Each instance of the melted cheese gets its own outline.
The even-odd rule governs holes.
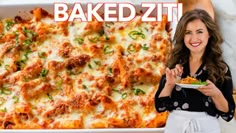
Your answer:
[[[16,57],[9,57],[9,52],[0,51],[1,58],[0,75],[4,75],[3,87],[0,92],[7,91],[2,89],[11,88],[10,94],[0,94],[0,98],[5,100],[2,104],[0,101],[0,108],[5,116],[14,114],[14,106],[19,104],[28,103],[29,108],[32,115],[24,122],[28,128],[97,128],[128,127],[140,127],[139,121],[145,127],[145,123],[156,118],[157,114],[154,109],[147,112],[148,108],[140,103],[147,101],[152,101],[154,93],[158,84],[157,82],[150,81],[142,83],[135,81],[135,83],[131,82],[133,72],[141,68],[155,75],[162,75],[162,71],[165,63],[161,59],[158,63],[150,60],[155,53],[148,49],[141,48],[144,44],[147,48],[151,47],[151,41],[154,35],[158,33],[165,40],[169,40],[169,35],[166,30],[161,31],[156,27],[152,28],[151,23],[139,22],[140,15],[130,22],[119,22],[111,23],[108,27],[104,21],[101,26],[99,22],[92,23],[76,21],[66,23],[62,26],[49,17],[42,18],[37,21],[33,18],[30,23],[14,24],[10,30],[3,31],[10,34],[14,32],[19,32],[19,34],[23,34],[29,39],[37,32],[36,40],[29,40],[34,42],[28,46],[24,46],[25,38],[18,37],[14,36],[8,43],[14,43],[17,39],[21,48],[19,53],[14,53]],[[33,66],[24,71],[25,66],[29,66],[35,63],[36,59],[42,61],[42,66]],[[137,113],[141,119],[136,122],[131,123],[123,122],[136,117]],[[28,34],[17,31],[25,26],[33,28],[28,30]],[[132,38],[129,34],[133,31],[138,31],[144,35],[136,34],[137,39]],[[18,64],[15,62],[25,58],[25,51],[31,51],[27,55],[28,59],[24,60]],[[135,45],[136,51],[128,51],[130,44]],[[53,61],[57,63],[53,64],[54,69],[49,69],[48,63]],[[155,44],[157,49],[162,45],[162,41],[156,41]],[[55,114],[49,117],[43,116],[53,110]],[[90,50],[91,45],[97,45],[96,52]],[[165,50],[170,50],[170,43],[165,44]],[[146,93],[135,93],[133,89],[138,89]],[[26,73],[30,76],[25,80],[22,76]],[[41,82],[35,86],[32,81],[36,80]],[[56,107],[62,103],[65,103],[66,107]],[[49,83],[50,87],[42,87],[45,83]],[[27,96],[37,92],[39,93],[32,97]],[[0,124],[7,120],[1,117]],[[17,124],[17,121],[10,119],[11,123]],[[0,44],[0,49],[3,49],[4,44]],[[45,56],[40,57],[41,53],[47,54]],[[62,46],[66,42],[70,46]],[[106,50],[114,51],[108,54]],[[28,83],[24,90],[22,86]],[[73,127],[79,123],[80,127]],[[3,124],[0,128],[6,128]],[[90,40],[93,36],[95,40]],[[62,64],[62,68],[57,66]],[[158,50],[154,51],[161,54]],[[114,40],[108,40],[114,37]],[[10,66],[9,70],[5,69]],[[34,124],[39,126],[33,127]],[[108,45],[109,49],[105,49]],[[120,49],[116,49],[118,45]],[[121,55],[117,51],[122,52]],[[135,60],[139,60],[138,64]],[[154,125],[157,127],[162,125]],[[59,80],[57,75],[60,75]],[[60,51],[63,53],[61,56]],[[64,52],[66,56],[63,56]]]

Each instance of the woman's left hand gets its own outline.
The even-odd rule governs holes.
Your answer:
[[[221,91],[216,87],[214,83],[209,80],[206,80],[207,84],[206,86],[202,86],[197,89],[198,90],[202,93],[207,96],[214,97],[219,96],[217,95],[221,94]]]

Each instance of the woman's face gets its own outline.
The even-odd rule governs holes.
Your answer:
[[[184,42],[186,46],[190,51],[190,52],[194,54],[194,53],[201,54],[199,53],[203,54],[205,50],[206,46],[208,42],[209,37],[210,37],[206,26],[205,25],[200,19],[196,19],[196,20],[191,21],[187,24],[184,37]]]

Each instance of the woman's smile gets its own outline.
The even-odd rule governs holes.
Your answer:
[[[200,44],[200,42],[194,42],[189,44],[194,47],[198,47]]]

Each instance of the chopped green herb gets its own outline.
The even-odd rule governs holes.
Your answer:
[[[5,106],[4,109],[0,109],[1,112],[7,112],[7,110]]]
[[[113,89],[111,90],[118,93],[121,93],[119,90]]]
[[[33,43],[32,40],[28,39],[27,39],[23,41],[23,45],[28,46],[32,44]]]
[[[53,101],[53,97],[48,93],[47,94],[48,98]]]
[[[200,81],[198,82],[194,82],[191,84],[200,85],[205,85],[209,84],[205,81]]]
[[[127,96],[127,93],[122,93],[121,96],[124,100]]]
[[[105,32],[104,33],[104,29],[102,29],[99,33],[100,36],[103,36]]]
[[[94,62],[96,65],[101,66],[101,61],[94,61]]]
[[[10,65],[5,65],[5,70],[9,70],[10,69]]]
[[[137,40],[139,36],[140,37],[142,37],[140,38],[145,39],[145,35],[141,32],[137,31],[133,30],[135,31],[132,31],[128,33],[129,37],[133,39],[133,40]]]
[[[92,65],[89,63],[88,66],[90,69],[93,69]]]
[[[32,39],[33,37],[39,35],[37,33],[32,31],[33,30],[30,30],[25,27],[22,28],[24,33],[28,39]]]
[[[26,38],[23,43],[25,46],[31,45],[33,42],[33,38],[38,35],[37,33],[33,32],[33,31],[28,29],[25,27],[22,28],[22,29],[24,33],[24,34],[26,37]]]
[[[110,50],[108,45],[107,44],[104,48],[104,52],[105,54],[109,54],[115,52],[112,50]]]
[[[6,21],[6,30],[8,31],[12,28],[15,23],[14,21]]]
[[[87,39],[91,42],[96,43],[99,41],[99,37],[94,37]]]
[[[59,75],[57,75],[56,78],[56,87],[61,90],[62,88],[61,89],[63,81],[63,80],[61,76]]]
[[[105,26],[108,28],[111,28],[112,25],[114,25],[114,22],[105,22]]]
[[[105,40],[107,41],[111,39],[107,36],[105,36]]]
[[[33,51],[26,49],[28,50],[25,50],[24,54],[25,60],[28,60],[28,54],[32,52]]]
[[[45,69],[43,69],[40,74],[40,77],[45,77],[48,73],[49,71]]]
[[[141,92],[141,94],[145,94],[145,90],[144,92],[142,89],[138,88],[134,88],[133,90],[135,95],[139,95]]]
[[[46,52],[41,52],[37,54],[39,55],[38,56],[41,58],[46,58],[47,56]]]
[[[25,66],[25,61],[27,60],[19,59],[21,60],[17,60],[15,63],[17,67],[17,69],[18,71],[24,68]]]
[[[127,93],[125,92],[123,93],[119,91],[121,90],[113,89],[111,90],[115,92],[116,92],[120,94],[121,94],[122,99],[125,99],[127,97]]]
[[[133,44],[130,44],[127,49],[128,52],[130,53],[135,52],[135,48]]]
[[[145,45],[142,45],[142,49],[144,50],[148,50],[150,48],[146,46],[148,45],[147,44],[143,44]]]
[[[12,92],[6,87],[2,87],[1,90],[0,94],[10,95]]]
[[[12,32],[14,33],[15,37],[15,46],[18,46],[19,44],[19,35],[17,31]]]
[[[84,39],[82,38],[75,38],[75,41],[79,42],[77,43],[79,44],[83,44],[84,43]]]
[[[69,75],[76,75],[76,73],[72,70],[74,69],[70,69],[68,68],[66,69]]]
[[[3,98],[1,97],[0,97],[0,105],[1,105],[7,101]]]
[[[108,69],[110,74],[111,73],[112,75],[113,71],[112,68],[110,66]]]
[[[4,33],[1,33],[0,36],[0,40],[4,35]]]
[[[14,103],[18,103],[19,101],[19,97],[15,96],[11,97],[14,99]]]
[[[88,87],[87,86],[83,84],[82,87],[83,85],[83,89],[88,90]]]

